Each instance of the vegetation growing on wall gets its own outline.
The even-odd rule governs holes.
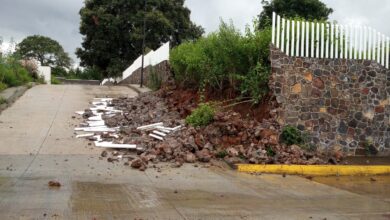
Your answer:
[[[254,102],[258,102],[267,91],[267,86],[270,66],[269,61],[269,44],[271,40],[271,33],[270,29],[253,32],[247,29],[245,34],[241,34],[232,24],[221,22],[219,30],[194,42],[183,43],[172,50],[170,56],[170,63],[173,70],[175,79],[178,84],[189,88],[193,88],[203,90],[205,86],[209,91],[221,93],[228,89],[233,91],[234,95],[240,95],[243,97],[250,97]]]

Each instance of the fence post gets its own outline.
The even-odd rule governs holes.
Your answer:
[[[319,23],[316,23],[316,58],[319,58],[320,40],[320,27]]]
[[[300,49],[299,45],[300,41],[300,21],[297,21],[297,35],[296,46],[296,50],[295,48],[296,52],[296,56],[298,56],[299,58],[300,54]]]
[[[329,58],[329,36],[330,38],[329,29],[330,31],[329,27],[329,23],[326,23],[326,36],[325,51],[325,58]]]
[[[363,29],[364,33],[363,46],[363,59],[365,60],[367,57],[367,28],[365,25]]]
[[[305,53],[307,57],[310,57],[309,52],[309,37],[310,23],[308,22],[306,22],[306,42],[305,51],[306,49]]]
[[[380,63],[380,40],[381,42],[380,36],[380,32],[377,32],[377,62]]]
[[[390,45],[389,41],[390,41],[389,37],[387,37],[386,50],[386,68],[389,68],[389,64],[390,60],[388,59],[390,59],[389,54],[389,45],[390,47],[389,43]]]
[[[341,24],[340,26],[340,59],[343,59],[344,57],[344,28]]]
[[[289,55],[290,55],[290,21],[291,20],[287,19],[286,24],[287,25],[286,30],[286,54]]]
[[[324,23],[321,23],[321,40],[320,38],[321,42],[321,46],[320,57],[323,58],[324,58]]]
[[[333,59],[334,55],[333,57],[334,51],[334,24],[331,23],[330,26],[330,58]]]
[[[285,20],[286,19],[282,18],[282,27],[281,42],[281,48],[282,52],[285,52],[284,44],[285,42],[285,38],[284,40],[285,36]]]
[[[312,29],[311,32],[312,30],[311,39],[311,53],[310,57],[314,57],[314,45],[315,29],[315,23],[313,22],[311,22]]]
[[[275,32],[276,18],[276,14],[274,11],[272,14],[272,44],[275,45]]]
[[[304,51],[304,47],[305,43],[304,45],[305,39],[305,23],[306,22],[302,21],[302,29],[301,44],[301,55],[302,57],[305,56]],[[307,54],[306,55],[307,57]]]
[[[369,54],[368,53],[369,57],[369,60],[373,60],[374,58],[372,57],[374,57],[373,53],[372,49],[373,51],[373,42],[374,40],[373,35],[373,31],[371,27],[369,29],[369,52],[368,50]]]
[[[339,37],[339,29],[338,31],[339,26],[337,25],[335,25],[335,58],[338,59],[339,55],[338,57],[339,50],[338,52]]]
[[[381,58],[381,63],[384,67],[385,65],[385,57],[384,59],[385,52],[384,54],[385,50],[385,35],[382,34],[382,46],[381,44],[382,48],[381,52],[382,52],[381,56],[382,60]]]
[[[350,49],[349,54],[349,59],[353,59],[353,42],[354,30],[352,25],[350,25],[349,28],[350,32],[349,30],[349,51]]]
[[[348,59],[348,54],[349,38],[349,29],[347,24],[345,27],[345,37],[344,56],[345,59]]]
[[[278,14],[277,19],[277,23],[276,38],[276,47],[279,48],[280,48],[280,17]]]
[[[291,41],[291,56],[295,56],[295,22],[293,19],[291,22],[292,27],[291,25],[291,34],[292,32]]]
[[[358,49],[358,28],[355,24],[354,29],[354,54],[353,59],[358,59],[358,53],[357,55]]]

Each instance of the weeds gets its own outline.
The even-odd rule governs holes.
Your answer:
[[[228,154],[226,150],[222,150],[218,152],[214,155],[218,158],[222,158],[221,159],[225,158]]]
[[[205,103],[201,103],[186,119],[186,123],[191,125],[195,127],[198,126],[205,126],[212,122],[213,118],[214,118],[215,108],[209,104]]]
[[[306,141],[306,135],[304,134],[299,130],[295,127],[290,125],[286,125],[282,130],[280,137],[281,142],[286,144],[289,145],[297,145],[303,147],[305,147]]]
[[[159,90],[161,88],[162,80],[158,73],[156,71],[154,67],[151,67],[150,70],[150,76],[148,82],[148,87],[154,91]]]

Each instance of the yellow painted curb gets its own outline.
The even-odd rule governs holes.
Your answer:
[[[390,174],[390,165],[375,165],[371,166],[361,165],[363,166],[355,165],[271,165],[273,164],[267,165],[239,164],[237,164],[236,167],[239,172],[258,173],[284,174],[297,175],[329,176],[336,175],[344,176],[367,175]]]

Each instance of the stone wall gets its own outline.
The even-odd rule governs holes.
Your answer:
[[[152,71],[152,67],[156,74],[158,75],[162,82],[166,82],[169,78],[171,75],[170,67],[168,61],[164,61],[154,66],[148,66],[144,68],[143,79],[144,84],[147,85],[150,79],[150,75]],[[140,84],[141,78],[141,68],[138,68],[137,70],[133,72],[130,76],[120,82],[119,85],[132,84]]]
[[[281,107],[278,113],[278,119],[281,124],[293,125],[308,133],[312,144],[322,148],[331,148],[342,149],[350,155],[366,154],[366,143],[372,143],[378,151],[378,155],[390,155],[390,71],[374,61],[337,59],[326,59],[290,57],[271,45],[271,52],[272,74],[270,82],[270,87]]]

